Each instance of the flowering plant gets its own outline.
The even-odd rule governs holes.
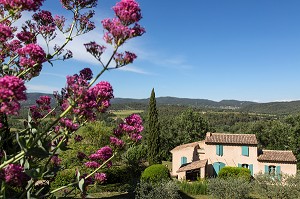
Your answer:
[[[106,81],[96,82],[105,71],[122,67],[133,62],[137,56],[129,51],[119,52],[119,48],[128,40],[144,34],[145,30],[138,23],[141,18],[141,10],[136,0],[122,0],[113,7],[115,14],[114,19],[104,19],[102,23],[104,30],[104,43],[112,46],[113,52],[105,64],[101,58],[107,47],[99,44],[94,41],[84,44],[87,51],[98,60],[102,70],[93,78],[93,73],[91,69],[85,68],[78,73],[67,77],[66,87],[59,92],[54,92],[54,97],[57,102],[57,106],[51,107],[51,97],[43,96],[36,101],[36,105],[30,106],[28,119],[24,121],[25,128],[14,132],[10,130],[9,122],[11,115],[17,115],[21,107],[20,102],[27,99],[25,83],[38,76],[42,70],[45,62],[53,63],[53,61],[69,59],[73,57],[71,50],[65,50],[65,46],[76,37],[95,29],[95,24],[91,20],[95,13],[92,9],[97,5],[97,0],[60,0],[62,7],[74,14],[71,23],[67,26],[67,19],[63,16],[52,16],[51,12],[40,9],[45,0],[0,0],[0,138],[0,171],[1,195],[5,197],[13,197],[28,198],[35,197],[40,198],[49,196],[62,189],[71,186],[77,186],[85,195],[85,187],[92,182],[103,183],[106,179],[106,174],[97,172],[105,165],[109,166],[117,150],[123,148],[127,140],[138,141],[142,138],[140,134],[143,128],[140,116],[134,114],[125,119],[115,130],[110,138],[110,146],[104,146],[91,155],[87,156],[80,151],[80,155],[89,160],[84,166],[95,169],[90,173],[81,175],[80,171],[76,171],[77,181],[51,191],[45,191],[59,167],[60,161],[59,152],[65,149],[69,139],[73,136],[76,141],[81,141],[82,137],[74,134],[85,122],[96,120],[96,112],[105,112],[110,105],[110,100],[114,97],[112,86]],[[15,27],[15,22],[20,19],[24,11],[34,12],[32,19],[25,22],[21,28]],[[50,43],[54,41],[57,30],[66,35],[65,42],[61,44],[55,44],[53,50],[49,50]],[[39,44],[41,37],[47,45],[47,53]],[[13,147],[12,140],[16,141],[19,147]],[[19,192],[10,192],[17,189]],[[57,112],[60,113],[53,119]],[[43,161],[43,165],[37,163]]]

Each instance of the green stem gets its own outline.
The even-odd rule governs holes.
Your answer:
[[[0,165],[0,169],[4,168],[5,166],[9,164],[17,161],[23,158],[25,154],[25,151],[22,150],[21,152],[12,158],[6,161]]]
[[[91,173],[84,178],[85,180],[91,176],[100,169],[106,164],[113,159],[116,153],[114,154],[107,160]],[[48,196],[52,194],[65,188],[67,188],[74,185],[78,184],[78,182],[74,182],[72,183],[71,183],[67,185],[60,187],[52,191],[47,195],[46,195],[42,197]]]
[[[72,40],[72,36],[76,22],[76,20],[74,19],[71,25],[70,31],[68,37],[67,35],[66,40],[64,44],[57,50],[50,56],[53,57],[59,53],[69,42],[70,41]],[[78,11],[76,8],[74,15],[75,16],[78,12]]]
[[[118,45],[113,52],[108,62],[107,63],[97,76],[90,82],[88,87],[91,87],[95,82],[108,68],[112,60],[118,49]]]

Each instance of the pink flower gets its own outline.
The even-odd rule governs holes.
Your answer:
[[[101,165],[97,162],[93,161],[88,161],[90,162],[86,162],[85,165],[86,167],[91,168],[97,168]]]
[[[125,51],[125,57],[123,53],[116,53],[114,57],[115,62],[117,67],[121,67],[133,62],[137,57],[135,54],[127,51]]]
[[[109,146],[105,146],[103,147],[97,151],[98,152],[96,153],[100,155],[100,159],[104,161],[110,158],[113,154],[113,151],[112,150]]]
[[[136,114],[133,114],[124,119],[124,122],[119,124],[118,128],[114,130],[114,132],[115,136],[120,137],[125,134],[127,134],[131,140],[136,141],[136,142],[141,140],[142,138],[143,137],[139,134],[143,131],[144,128],[142,124],[142,120],[140,116]]]
[[[34,33],[28,31],[24,28],[21,32],[17,33],[17,35],[16,35],[18,39],[26,44],[34,43],[38,42],[37,41],[36,37]]]
[[[134,0],[122,0],[116,4],[113,8],[117,17],[121,20],[124,25],[129,25],[133,23],[137,22],[142,18],[141,11],[141,10],[138,3]]]
[[[25,175],[24,169],[21,165],[17,164],[9,164],[4,170],[4,176],[5,182],[13,186],[16,186],[21,187],[25,186],[27,182],[30,178],[26,173]]]
[[[75,131],[79,128],[79,124],[75,123],[73,123],[73,121],[71,119],[67,118],[63,118],[61,119],[60,120],[60,124],[68,130],[71,131]]]
[[[18,49],[17,52],[20,57],[19,60],[19,64],[21,67],[20,71],[27,70],[25,69],[32,68],[29,74],[25,76],[29,79],[30,79],[33,77],[38,76],[42,68],[42,63],[46,61],[46,54],[42,48],[39,45],[35,44],[32,43],[27,45],[22,48]]]
[[[53,157],[52,155],[51,162],[54,166],[58,166],[61,162],[61,159],[57,156],[59,155],[54,155]]]
[[[80,160],[82,160],[88,157],[87,156],[87,155],[82,152],[79,151],[77,154],[77,158]]]
[[[33,16],[33,20],[37,22],[37,26],[40,33],[44,36],[52,36],[55,30],[56,26],[56,25],[52,16],[51,12],[44,10],[43,10],[39,12],[34,14]]]
[[[93,76],[93,73],[91,69],[89,68],[85,68],[80,71],[80,75],[83,79],[87,80],[91,80]]]
[[[20,9],[21,11],[26,10],[30,11],[34,11],[38,10],[44,1],[45,0],[0,0],[0,4],[4,4],[3,5],[7,10],[14,9]]]
[[[95,42],[92,42],[84,44],[85,47],[87,51],[93,55],[96,59],[100,61],[100,58],[106,48],[105,46],[102,46],[98,44]]]
[[[89,99],[94,102],[93,106],[99,110],[100,112],[104,112],[110,105],[109,100],[113,98],[113,89],[109,82],[104,81],[100,81],[102,82],[97,83],[94,87],[90,88],[88,92]]]
[[[94,177],[97,182],[101,184],[105,182],[107,179],[107,177],[105,173],[95,173],[95,176]]]
[[[0,26],[0,42],[3,43],[12,38],[13,36],[12,30],[11,27],[7,26],[6,25],[1,23]]]
[[[111,145],[116,146],[118,148],[123,148],[125,144],[126,143],[122,140],[115,137],[110,137],[110,141]]]
[[[20,110],[20,105],[19,101],[25,100],[27,99],[25,91],[26,91],[26,88],[23,80],[17,77],[13,76],[3,76],[5,77],[0,77],[0,112],[8,114],[14,114],[14,115],[18,114],[19,108]]]

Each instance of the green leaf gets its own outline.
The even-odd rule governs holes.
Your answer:
[[[25,151],[25,153],[27,149],[26,146],[26,138],[25,140],[24,136],[20,136],[19,133],[16,133],[16,138],[19,145],[21,149]]]
[[[45,158],[49,156],[51,154],[42,147],[32,147],[34,148],[30,148],[27,152],[27,155],[31,155],[38,158]]]
[[[79,188],[83,193],[84,191],[84,178],[82,178],[78,183]]]
[[[36,178],[40,177],[40,169],[38,168],[36,169],[25,170],[25,173],[29,176],[34,179],[38,179]]]

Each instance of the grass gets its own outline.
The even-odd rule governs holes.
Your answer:
[[[138,114],[144,112],[143,110],[116,110],[111,112],[116,115],[116,117],[124,119],[126,117],[130,115],[135,113]]]

